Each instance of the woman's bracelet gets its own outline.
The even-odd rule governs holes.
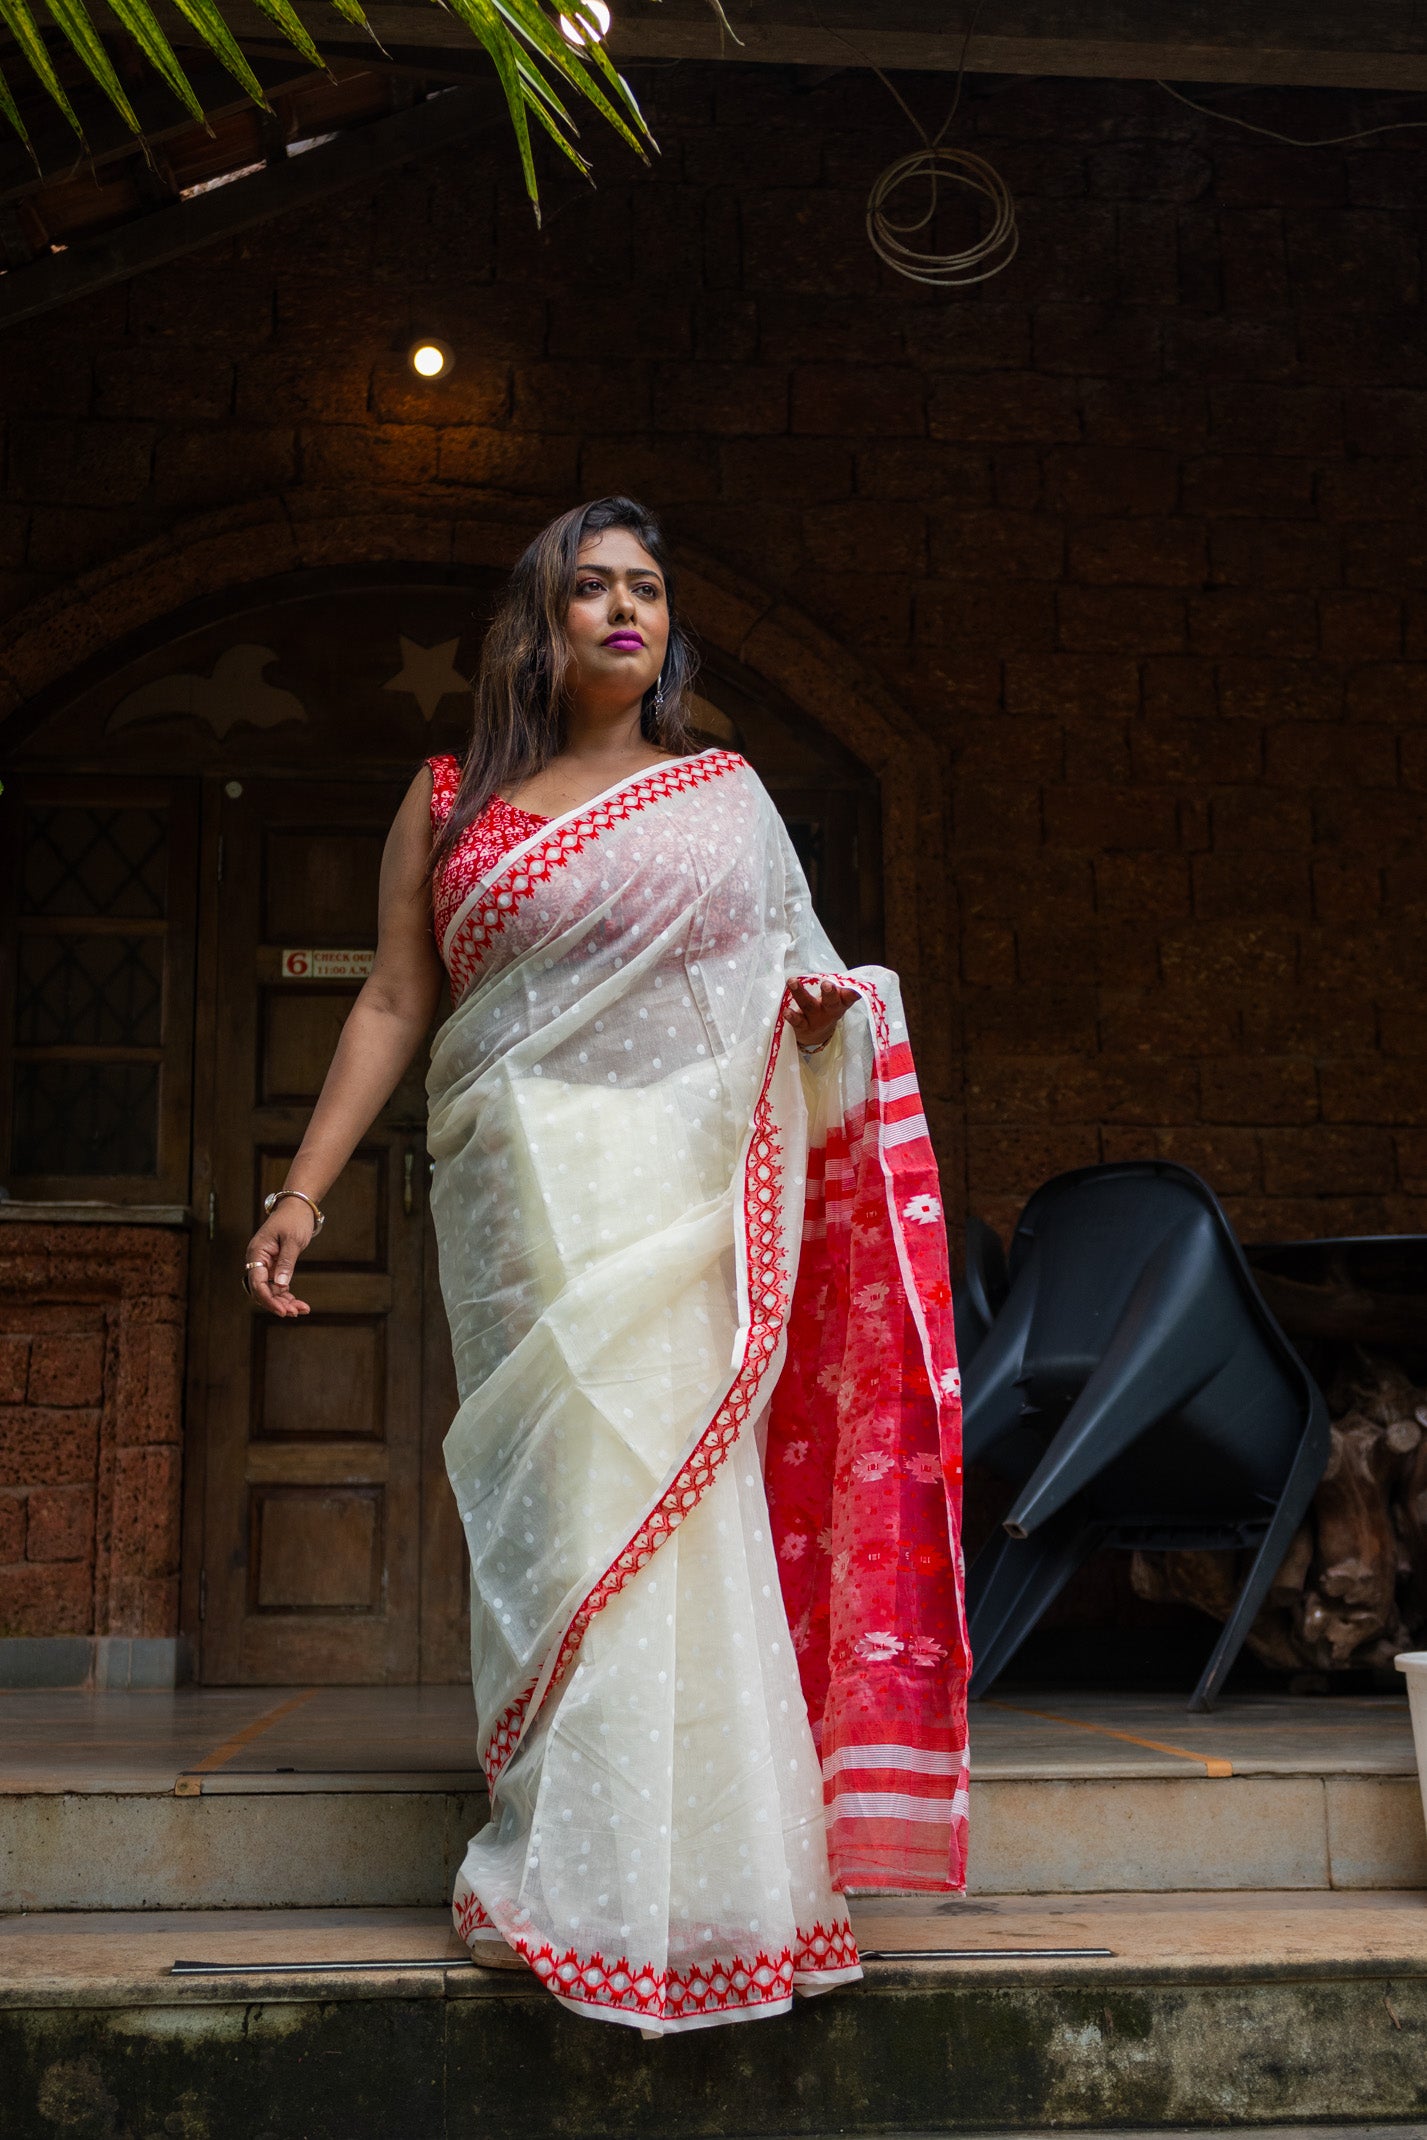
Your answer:
[[[284,1187],[271,1192],[265,1197],[263,1206],[265,1215],[270,1215],[274,1207],[279,1200],[286,1197],[295,1197],[307,1204],[314,1216],[315,1224],[312,1238],[315,1239],[325,1225],[325,1216],[314,1199],[300,1189]]]
[[[833,1035],[830,1033],[816,1043],[806,1044],[799,1041],[798,1046],[800,1055],[805,1059],[809,1058],[821,1052],[829,1043]]]

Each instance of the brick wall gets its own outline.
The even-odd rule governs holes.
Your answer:
[[[462,551],[462,512],[507,511],[513,536],[581,494],[628,487],[663,507],[675,531],[810,615],[878,666],[935,751],[953,760],[951,910],[963,1017],[968,1203],[1003,1226],[1047,1172],[1105,1156],[1161,1152],[1207,1173],[1249,1238],[1426,1224],[1427,667],[1427,341],[1421,255],[1427,148],[1416,134],[1322,152],[1281,149],[1189,113],[1151,85],[1015,80],[972,84],[963,123],[1015,189],[1023,242],[1012,270],[966,295],[942,297],[879,271],[861,229],[867,183],[908,138],[879,85],[852,72],[809,91],[783,71],[688,66],[643,83],[664,154],[646,178],[596,131],[597,193],[551,176],[543,234],[521,204],[504,138],[437,158],[26,328],[0,362],[7,445],[0,522],[0,597],[10,609],[192,512],[280,490],[300,517],[316,494],[394,494]],[[1233,109],[1291,132],[1332,134],[1394,114],[1342,93],[1229,92]],[[444,334],[458,354],[454,376],[436,389],[412,381],[399,352],[413,330]],[[919,108],[942,106],[942,79],[906,85]]]
[[[181,1411],[186,1240],[152,1227],[48,1226],[0,1221],[0,1637],[72,1634],[170,1636],[177,1631]]]

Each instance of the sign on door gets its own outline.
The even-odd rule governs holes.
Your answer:
[[[336,949],[309,948],[282,950],[280,971],[283,978],[336,980],[367,978],[372,969],[375,952],[371,949]]]

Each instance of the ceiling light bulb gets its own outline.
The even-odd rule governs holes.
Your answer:
[[[422,339],[413,345],[409,353],[409,361],[413,370],[423,379],[432,380],[440,377],[450,370],[452,363],[452,354],[447,345],[433,339]]]
[[[608,34],[612,20],[611,11],[605,0],[579,0],[578,21],[563,13],[559,19],[559,26],[568,43],[581,48],[589,42],[601,42]]]

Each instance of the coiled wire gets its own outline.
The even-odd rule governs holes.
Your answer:
[[[930,136],[893,83],[862,48],[840,30],[829,30],[875,74],[902,110],[923,144],[895,161],[873,182],[866,210],[867,236],[878,257],[898,274],[920,283],[944,287],[968,286],[1001,272],[1012,260],[1020,243],[1013,198],[999,173],[976,151],[946,147],[944,143],[960,105],[969,45],[985,0],[976,0],[962,40],[951,107],[936,136]],[[958,186],[978,195],[991,205],[991,226],[972,245],[957,251],[921,250],[905,241],[932,226],[945,189]],[[888,211],[888,203],[904,188],[919,181],[928,187],[925,211],[910,221],[896,221]]]
[[[867,237],[878,257],[900,274],[919,283],[948,287],[968,286],[1002,272],[1014,256],[1020,243],[1013,198],[1001,175],[975,151],[948,147],[923,135],[923,146],[898,159],[875,180],[869,196],[866,214]],[[991,209],[990,227],[968,248],[949,252],[921,251],[903,241],[932,225],[943,187],[958,184],[988,201]],[[897,222],[887,213],[887,204],[901,189],[915,181],[924,181],[930,190],[926,210],[912,222]]]

